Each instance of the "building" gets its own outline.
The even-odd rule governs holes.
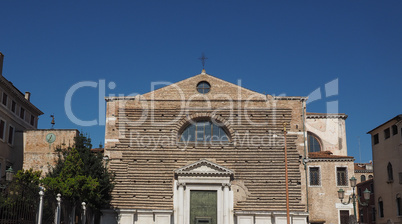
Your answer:
[[[337,191],[342,188],[349,196],[352,192],[352,188],[350,187],[349,180],[354,174],[354,158],[347,155],[345,123],[347,115],[343,114],[331,114],[307,113],[306,125],[307,135],[308,158],[306,165],[308,172],[308,193],[309,223],[345,224],[349,223],[349,217],[354,213],[353,204],[343,205],[338,197]]]
[[[372,142],[372,148],[374,169],[373,169],[375,178],[374,181],[374,190],[376,215],[376,223],[380,224],[385,223],[402,223],[402,156],[402,115],[398,115],[368,132],[371,136]]]
[[[23,163],[23,130],[36,129],[38,122],[38,117],[44,113],[41,111],[30,102],[30,93],[26,92],[25,94],[21,92],[9,81],[2,75],[2,70],[4,55],[0,52],[0,150],[0,177],[4,179],[5,174],[5,170],[11,167],[15,170],[22,169]]]
[[[347,156],[345,125],[346,114],[306,114],[306,97],[278,97],[258,93],[209,75],[204,70],[200,74],[151,92],[133,97],[106,97],[107,107],[104,156],[109,158],[109,167],[116,175],[116,185],[114,190],[111,210],[104,210],[102,223],[139,224],[191,224],[202,223],[225,224],[281,224],[287,222],[285,166],[285,145],[287,149],[290,222],[294,224],[304,224],[308,222],[308,214],[318,221],[338,224],[341,215],[350,214],[351,206],[340,206],[336,191],[341,188],[351,191],[347,185],[349,177],[353,175],[353,158]],[[314,178],[310,175],[316,167],[321,168],[317,174],[332,187],[324,192],[324,183],[320,180],[321,187],[314,186],[306,187]],[[328,206],[320,208],[311,203],[321,203],[326,197]],[[329,216],[317,216],[325,209],[332,211]],[[287,132],[285,143],[284,126]],[[311,135],[316,137],[310,141]],[[310,147],[315,149],[309,153]]]
[[[359,213],[359,220],[358,218],[359,223],[364,223],[371,224],[375,223],[376,219],[375,201],[374,190],[374,185],[373,180],[372,178],[365,181],[363,181],[357,184],[356,189],[358,195],[360,199],[361,203],[364,203],[364,206],[360,206],[358,207]],[[370,198],[367,202],[364,198],[364,192],[366,189],[370,191]]]
[[[354,168],[355,176],[357,180],[356,192],[359,196],[362,203],[366,203],[362,195],[366,188],[371,192],[369,201],[367,206],[361,206],[358,202],[357,204],[358,218],[359,222],[364,223],[371,223],[375,222],[375,205],[370,203],[374,203],[374,194],[373,177],[374,179],[373,172],[373,164],[371,160],[369,163],[355,163]]]
[[[370,163],[355,163],[354,165],[354,169],[356,180],[357,178],[357,183],[363,182],[370,179],[373,179],[373,165],[371,160]]]
[[[35,171],[42,171],[42,177],[49,171],[49,166],[55,165],[56,160],[58,157],[56,149],[66,149],[75,145],[75,138],[79,136],[79,131],[74,129],[37,129],[35,130],[25,130],[23,133],[23,144],[24,156],[23,169],[27,170],[32,168]]]

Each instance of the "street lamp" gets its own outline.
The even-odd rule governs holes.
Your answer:
[[[349,197],[348,202],[343,202],[345,192],[343,189],[339,189],[338,192],[338,197],[341,201],[342,204],[346,205],[350,203],[352,200],[353,204],[354,214],[355,220],[356,218],[356,199],[361,206],[368,206],[368,201],[370,198],[370,193],[371,193],[366,187],[366,189],[363,193],[363,194],[365,201],[366,202],[362,202],[360,199],[359,195],[356,195],[355,192],[356,183],[357,179],[354,177],[353,176],[350,180],[350,184],[353,190],[353,191],[352,195],[349,195]]]
[[[4,183],[3,179],[1,182],[3,183],[0,183],[0,188],[1,190],[5,190],[8,184],[13,180],[14,172],[14,171],[10,165],[10,168],[6,170],[6,176],[5,174],[6,179]]]
[[[13,180],[14,172],[14,171],[10,165],[10,168],[6,170],[6,180],[7,182],[11,182]]]

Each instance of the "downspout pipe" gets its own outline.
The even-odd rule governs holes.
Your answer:
[[[308,178],[307,163],[308,159],[307,159],[306,140],[306,136],[305,121],[306,123],[305,116],[306,102],[307,98],[302,98],[301,102],[302,104],[302,113],[303,131],[303,136],[304,144],[303,142],[304,148],[304,155],[303,162],[305,171],[306,189],[306,197],[307,209],[307,213],[309,212],[309,208],[308,185]]]

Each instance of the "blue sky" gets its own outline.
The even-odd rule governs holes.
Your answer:
[[[402,80],[402,2],[398,0],[382,1],[357,0],[351,1],[231,1],[227,0],[183,1],[168,0],[118,1],[56,1],[0,0],[0,50],[5,56],[3,75],[22,91],[32,92],[31,101],[44,112],[39,121],[39,128],[50,128],[50,115],[54,114],[56,118],[56,128],[74,128],[89,134],[95,147],[104,140],[104,126],[98,125],[87,127],[78,126],[69,120],[64,109],[65,94],[75,84],[83,81],[98,82],[104,79],[106,84],[113,81],[117,86],[112,90],[106,87],[106,94],[120,94],[145,93],[150,91],[152,81],[164,81],[175,82],[199,74],[202,68],[199,58],[203,51],[209,59],[206,63],[207,74],[235,83],[241,78],[243,87],[263,93],[277,95],[306,96],[318,88],[322,91],[322,99],[309,103],[307,110],[311,112],[326,112],[327,102],[339,101],[339,112],[349,114],[346,124],[349,155],[356,157],[356,161],[368,162],[371,158],[371,148],[370,137],[366,132],[402,112],[400,84]],[[98,119],[98,88],[80,88],[73,96],[72,107],[74,114],[82,120]],[[337,95],[325,97],[324,85],[338,78],[339,91]],[[361,158],[358,145],[359,137],[361,144]]]

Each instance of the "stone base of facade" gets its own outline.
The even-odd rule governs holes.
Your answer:
[[[236,212],[235,210],[236,224],[287,224],[287,217],[286,212],[242,212],[240,211]],[[293,224],[307,224],[307,221],[308,213],[297,212],[297,213],[294,212],[290,212],[290,223]]]
[[[102,210],[103,213],[100,224],[174,224],[174,214],[173,210],[147,210],[125,209],[121,209],[117,210]],[[229,224],[287,224],[287,217],[285,212],[248,212],[234,211],[234,223]],[[307,224],[307,219],[308,213],[304,213],[300,212],[299,213],[291,212],[290,215],[290,224]]]

